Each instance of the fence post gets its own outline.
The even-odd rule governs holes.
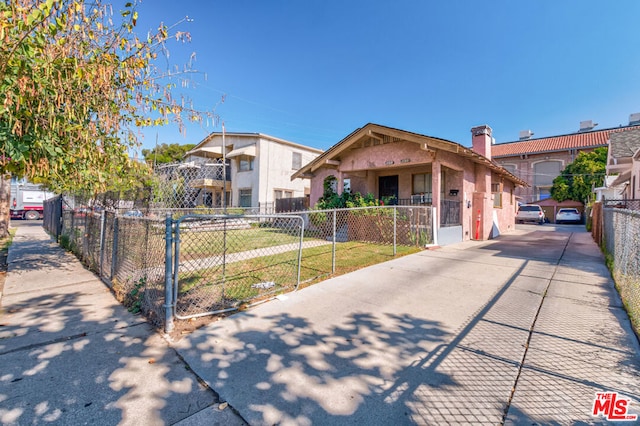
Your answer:
[[[173,292],[172,299],[173,310],[174,316],[176,316],[177,304],[179,288],[180,258],[181,239],[180,238],[180,226],[181,222],[184,218],[183,215],[180,219],[176,220],[173,224],[173,252],[172,256],[173,266],[173,283],[172,288]]]
[[[88,223],[90,218],[90,214],[88,210],[85,214],[84,219],[84,230],[82,238],[82,258],[86,260],[89,258],[89,232],[88,234],[89,228]]]
[[[114,282],[113,281],[115,274],[116,267],[117,261],[117,257],[119,233],[119,224],[117,215],[114,215],[113,233],[112,250],[112,255],[110,275],[110,282]]]
[[[75,245],[76,243],[75,221],[74,215],[75,216],[73,209],[71,212],[70,234],[69,235],[69,245],[68,249],[72,251],[72,244]]]
[[[437,225],[438,227],[437,221],[436,206],[432,207],[431,206],[432,227],[433,243],[434,247],[438,245],[438,241],[437,236],[438,230]]]
[[[103,275],[104,250],[105,238],[106,212],[102,209],[100,220],[100,225],[99,260],[99,275],[102,279]]]
[[[295,289],[297,291],[300,283],[301,275],[301,271],[302,253],[304,241],[304,220],[301,216],[300,218],[300,243],[298,251],[298,260],[297,281]]]
[[[393,256],[396,256],[397,252],[397,206],[394,206],[393,211]]]
[[[55,221],[56,231],[56,241],[59,241],[60,236],[62,233],[64,218],[63,211],[62,206],[63,208],[63,202],[62,195],[60,195],[58,201],[57,200],[55,204],[56,206],[55,217],[59,219]]]
[[[336,269],[336,215],[337,210],[335,208],[333,211],[332,238],[332,274],[334,274]]]
[[[173,310],[172,267],[172,248],[173,244],[172,231],[173,220],[171,214],[167,212],[165,222],[165,302],[164,306],[165,310],[165,332],[170,333],[174,329],[173,318]]]

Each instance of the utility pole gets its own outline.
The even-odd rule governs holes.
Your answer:
[[[222,148],[223,170],[223,185],[222,194],[223,214],[226,215],[227,213],[226,190],[226,154],[225,131],[225,125],[222,121]]]

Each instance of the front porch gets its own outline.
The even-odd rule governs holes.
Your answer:
[[[338,193],[347,190],[364,194],[371,193],[386,204],[409,206],[438,206],[438,224],[445,227],[462,225],[462,209],[464,194],[463,172],[435,163],[428,163],[418,166],[374,170],[338,173],[342,178],[338,185]],[[439,173],[433,174],[434,169],[440,169]]]

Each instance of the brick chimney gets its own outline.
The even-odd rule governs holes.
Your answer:
[[[472,136],[472,149],[477,153],[482,155],[491,160],[491,147],[493,139],[492,138],[492,129],[487,125],[482,125],[471,128]]]

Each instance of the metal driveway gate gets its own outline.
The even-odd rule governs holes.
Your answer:
[[[167,294],[173,301],[173,312],[176,318],[185,319],[240,309],[249,304],[270,298],[277,294],[297,289],[300,281],[300,270],[304,225],[302,217],[287,215],[246,215],[238,216],[206,215],[187,215],[173,221],[173,243],[172,294]]]

